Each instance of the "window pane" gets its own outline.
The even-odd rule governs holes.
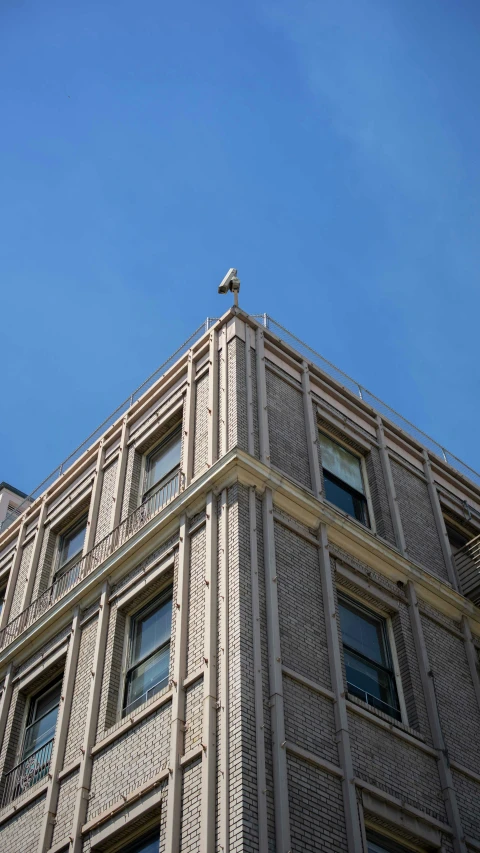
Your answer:
[[[147,490],[160,481],[170,472],[180,464],[181,440],[181,436],[178,432],[170,441],[151,456],[148,463],[147,486]]]
[[[125,850],[125,853],[158,853],[159,849],[160,834],[158,830],[151,834],[150,834],[142,840],[135,842]]]
[[[388,665],[385,652],[383,633],[381,621],[349,606],[343,602],[339,602],[339,607],[342,635],[344,643],[362,654],[366,657],[384,666]]]
[[[24,751],[24,757],[26,757],[31,753],[38,749],[54,737],[58,711],[58,705],[50,711],[44,716],[30,725],[27,729],[26,733]]]
[[[65,564],[78,554],[82,552],[84,543],[86,527],[86,519],[84,522],[69,534],[63,537],[62,548],[61,552],[60,567]]]
[[[362,660],[352,653],[345,649],[344,656],[347,680],[350,692],[353,692],[365,701],[370,702],[369,696],[375,699],[389,707],[381,709],[387,712],[389,708],[397,710],[397,703],[396,696],[392,690],[392,681],[389,673],[382,669],[376,668],[374,664],[370,664]],[[356,688],[356,690],[350,690],[351,687]]]
[[[360,460],[354,455],[338,444],[320,432],[319,437],[321,449],[322,466],[329,472],[361,493],[365,492],[364,491]]]
[[[145,662],[141,664],[131,672],[127,693],[126,704],[125,711],[129,711],[146,701],[168,684],[170,652],[170,645],[151,657]]]
[[[157,608],[149,612],[143,617],[139,617],[135,620],[134,639],[131,664],[141,660],[151,653],[169,639],[171,632],[171,624],[172,602],[171,597]]]
[[[340,483],[331,479],[329,473],[324,470],[324,482],[326,499],[343,511],[355,518],[363,524],[367,523],[365,508],[364,499],[354,494],[350,491],[350,487],[344,486]]]
[[[37,719],[45,714],[53,708],[59,705],[61,693],[61,681],[59,683],[39,697],[35,702],[34,719]]]

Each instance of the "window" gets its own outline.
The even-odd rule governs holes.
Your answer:
[[[122,847],[123,853],[158,853],[159,849],[160,834],[158,829],[151,833],[147,836],[143,836],[141,840],[137,841],[126,847]]]
[[[380,617],[347,599],[341,598],[339,602],[340,622],[341,626],[348,691],[355,696],[396,719],[401,720],[400,708],[389,648],[386,621]]]
[[[469,540],[474,537],[466,534],[466,532],[460,530],[456,527],[446,521],[446,529],[453,556],[462,548],[466,545]]]
[[[61,680],[34,698],[31,703],[25,734],[23,752],[23,760],[45,746],[49,741],[53,741],[57,719],[61,692]]]
[[[52,753],[61,693],[62,682],[60,680],[43,690],[32,698],[28,714],[20,763],[15,766],[11,772],[6,774],[2,805],[17,797],[43,778],[48,774]]]
[[[65,574],[81,557],[83,550],[87,524],[87,515],[85,515],[60,538],[57,564],[57,568],[55,574],[55,580]]]
[[[369,524],[366,498],[362,473],[361,459],[327,436],[320,432],[319,437],[323,470],[325,496],[327,500],[365,525]]]
[[[160,489],[168,479],[170,479],[179,468],[180,464],[181,442],[181,429],[177,428],[174,433],[167,437],[150,455],[147,459],[145,475],[144,493],[143,498],[144,500]]]
[[[0,617],[1,617],[3,610],[5,602],[6,591],[6,587],[5,587],[0,590]]]
[[[127,714],[156,694],[168,684],[169,672],[172,607],[172,590],[141,611],[131,621],[129,657],[124,700],[123,715]]]
[[[408,853],[407,849],[391,839],[387,839],[373,832],[368,831],[367,835],[368,853]]]

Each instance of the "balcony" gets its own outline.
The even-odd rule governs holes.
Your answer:
[[[184,489],[184,474],[177,470],[168,480],[163,482],[160,488],[86,554],[79,561],[60,577],[0,632],[0,651],[13,641],[86,577],[141,529]]]
[[[480,534],[465,544],[455,553],[454,558],[462,593],[476,605],[480,607]]]
[[[4,776],[4,785],[1,803],[2,808],[25,792],[39,781],[47,776],[49,770],[53,748],[54,740],[53,738],[26,758],[8,773]]]

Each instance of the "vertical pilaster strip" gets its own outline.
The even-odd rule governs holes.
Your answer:
[[[331,567],[326,524],[320,524],[318,549],[321,580],[323,595],[326,631],[332,687],[335,696],[334,709],[336,740],[338,745],[340,765],[343,771],[342,787],[348,848],[349,853],[358,853],[363,850],[362,833],[359,819],[348,725],[348,721],[337,618],[334,585]]]
[[[190,349],[188,353],[187,378],[187,387],[185,405],[186,409],[185,418],[184,452],[183,465],[185,480],[185,486],[187,487],[191,481],[193,473],[194,426],[195,412],[195,383],[194,372],[195,368],[192,351]]]
[[[395,535],[396,545],[402,555],[406,557],[407,551],[406,543],[396,493],[384,431],[383,422],[378,414],[376,418],[377,424],[376,430],[380,459],[385,482],[390,512]]]
[[[253,394],[252,371],[252,365],[250,341],[251,329],[249,325],[245,323],[246,338],[245,349],[246,381],[247,415],[247,448],[249,454],[254,455],[254,429],[253,406]]]
[[[59,787],[58,774],[63,766],[66,742],[76,674],[81,634],[80,623],[80,607],[75,608],[64,673],[63,688],[56,729],[54,745],[49,771],[49,781],[40,833],[38,848],[38,853],[44,853],[50,848],[52,840],[58,801]]]
[[[121,518],[121,513],[125,483],[125,478],[128,455],[128,440],[129,434],[128,417],[126,414],[123,419],[117,467],[116,474],[116,478],[114,490],[114,497],[111,528],[112,530],[119,525]]]
[[[34,545],[30,561],[21,609],[21,612],[29,606],[34,585],[43,539],[45,522],[47,510],[47,502],[45,497],[42,502],[37,527]]]
[[[21,562],[23,552],[23,548],[26,532],[26,521],[24,517],[21,523],[19,531],[15,553],[7,584],[4,604],[0,620],[0,629],[4,628],[8,623],[14,594]]]
[[[228,356],[227,329],[225,325],[222,330],[221,346],[220,373],[220,418],[221,440],[222,453],[225,454],[228,450]]]
[[[249,494],[251,584],[252,598],[253,650],[255,713],[256,750],[257,786],[258,826],[259,836],[259,851],[268,851],[268,835],[266,789],[265,748],[262,673],[261,640],[258,565],[258,550],[256,524],[256,492],[255,487],[250,487]]]
[[[272,750],[275,812],[276,844],[277,853],[290,853],[291,849],[289,811],[287,763],[285,744],[285,731],[283,685],[280,633],[274,534],[273,503],[272,491],[267,488],[264,495],[263,506],[264,546],[268,653],[269,661],[269,696],[271,712]]]
[[[6,673],[0,703],[0,750],[2,749],[5,730],[9,712],[12,693],[12,680],[14,672],[13,663],[10,663]]]
[[[169,770],[165,850],[169,853],[178,853],[180,848],[181,828],[181,809],[182,771],[180,760],[183,753],[185,718],[185,694],[184,683],[186,671],[189,581],[189,541],[186,515],[182,515],[179,534],[179,548],[177,590],[177,599],[174,605],[177,609],[175,627],[175,640],[173,670],[173,686]]]
[[[207,463],[210,468],[217,459],[218,455],[218,333],[213,329],[210,333],[209,356],[209,382],[208,415],[209,419],[208,428],[208,454]]]
[[[207,496],[206,505],[206,538],[204,646],[203,746],[202,775],[200,853],[209,853],[215,848],[216,754],[217,651],[217,534],[216,499],[211,491]]]
[[[78,786],[74,811],[73,825],[70,846],[71,853],[81,853],[83,847],[82,834],[82,828],[86,817],[92,770],[92,762],[91,749],[94,743],[96,732],[99,709],[99,702],[104,666],[109,615],[109,585],[106,581],[103,586],[100,602],[92,671],[87,713],[82,751],[82,757],[79,771]]]
[[[103,479],[104,445],[104,440],[100,439],[96,460],[96,466],[89,509],[87,524],[87,529],[84,542],[83,555],[89,552],[93,547],[95,542],[95,538],[102,487]]]
[[[480,679],[478,665],[478,655],[473,640],[469,622],[467,616],[462,616],[462,628],[464,639],[466,654],[477,702],[480,710]]]
[[[316,498],[321,501],[322,495],[322,486],[318,453],[318,429],[314,417],[310,385],[309,368],[307,361],[303,361],[302,368],[302,385],[304,408],[308,452],[312,489]]]
[[[270,465],[270,453],[269,442],[268,419],[265,362],[264,339],[264,332],[260,327],[256,329],[256,350],[257,384],[258,410],[260,460],[266,465]]]
[[[220,647],[219,652],[222,656],[220,687],[220,711],[221,715],[219,767],[220,771],[219,789],[219,847],[223,853],[229,853],[229,770],[230,766],[229,757],[229,578],[228,491],[224,489],[221,496],[222,533],[219,558],[222,562],[221,585],[219,592],[223,603],[220,627]]]
[[[456,572],[453,560],[449,541],[437,491],[433,477],[428,453],[425,449],[423,452],[423,464],[424,472],[427,482],[427,486],[436,526],[449,579],[454,589],[458,592],[459,588]]]
[[[455,853],[467,853],[467,849],[455,792],[437,705],[432,671],[430,667],[423,631],[415,587],[412,582],[408,580],[407,587],[407,592],[412,630],[419,665],[420,673],[432,738],[433,745],[437,753],[437,762],[442,793],[449,823],[454,833],[453,842]]]

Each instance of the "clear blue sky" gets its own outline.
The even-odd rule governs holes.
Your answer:
[[[473,0],[324,0],[159,3],[152,0],[3,0],[0,7],[0,203],[1,359],[0,477],[29,492],[208,315],[223,313],[229,302],[216,294],[216,286],[229,266],[237,266],[242,281],[241,306],[253,313],[266,311],[479,470],[478,414],[479,410],[480,129],[478,87],[480,76],[480,6]]]

